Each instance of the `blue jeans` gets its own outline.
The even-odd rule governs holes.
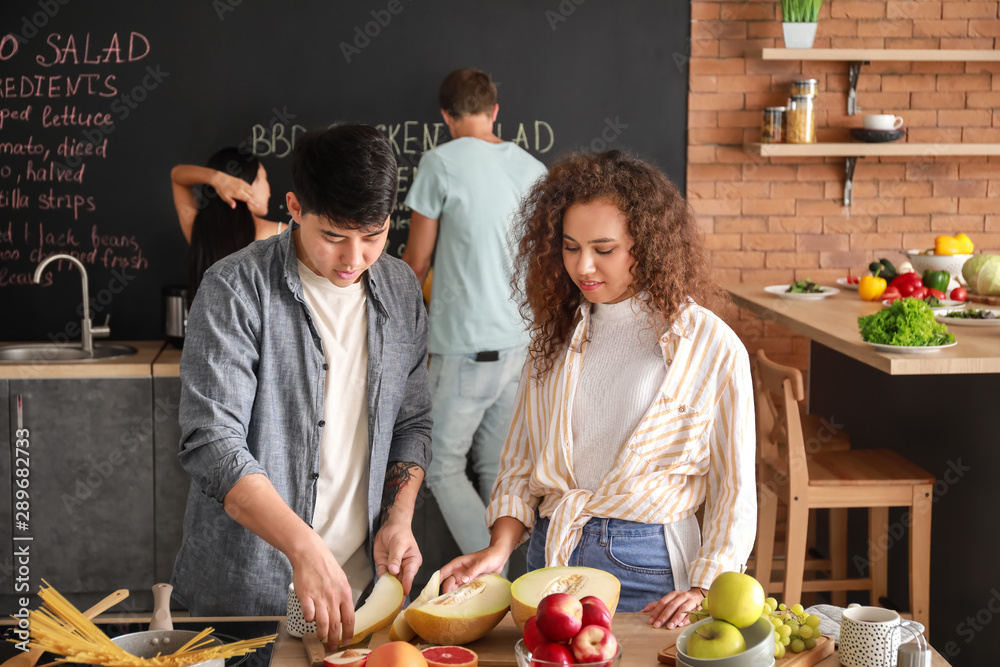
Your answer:
[[[593,518],[584,526],[581,540],[570,556],[568,565],[592,567],[611,573],[621,581],[621,592],[617,612],[639,612],[648,604],[674,590],[674,583],[662,525],[640,523],[617,519]],[[537,518],[531,533],[527,556],[527,571],[545,567],[545,548],[549,519]]]
[[[526,347],[520,346],[500,351],[498,361],[475,361],[475,355],[432,355],[429,368],[429,379],[432,401],[432,461],[427,471],[426,482],[436,499],[449,530],[463,553],[467,554],[488,547],[490,538],[485,522],[485,513],[491,490],[497,476],[500,456],[510,428],[518,382],[526,355]],[[478,493],[467,475],[467,458],[471,451],[474,472],[477,478]]]

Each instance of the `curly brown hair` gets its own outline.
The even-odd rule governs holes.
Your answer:
[[[659,169],[617,149],[599,154],[571,154],[558,161],[523,201],[514,231],[517,248],[512,283],[523,318],[532,322],[529,353],[534,363],[536,379],[541,380],[552,370],[556,357],[570,340],[581,295],[563,265],[563,216],[570,205],[608,199],[624,214],[633,244],[633,292],[643,294],[643,308],[650,313],[659,334],[665,332],[688,297],[708,308],[718,308],[727,301],[723,291],[709,278],[709,267],[703,247],[703,236],[688,205],[676,186]]]

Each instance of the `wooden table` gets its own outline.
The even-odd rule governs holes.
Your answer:
[[[917,354],[883,353],[861,342],[856,318],[878,311],[880,304],[861,301],[856,291],[843,289],[837,295],[818,301],[791,301],[766,293],[762,284],[739,284],[726,286],[737,305],[809,339],[809,412],[828,419],[834,427],[847,432],[855,449],[890,448],[935,475],[932,527],[930,640],[957,664],[994,664],[996,657],[988,642],[968,639],[968,618],[991,603],[983,591],[1000,590],[1000,577],[996,565],[1000,536],[993,528],[985,529],[982,509],[1000,506],[1000,489],[995,472],[1000,469],[1000,430],[997,419],[997,398],[1000,394],[1000,328],[949,325],[958,345],[941,351]],[[907,608],[907,523],[898,509],[890,512],[890,530],[896,534],[889,545],[889,600],[903,608]],[[864,515],[851,511],[848,554],[864,557],[867,547]],[[740,332],[746,345],[754,349],[753,327]]]
[[[880,303],[862,301],[855,290],[842,289],[839,294],[818,301],[790,300],[765,292],[761,284],[742,283],[725,286],[737,305],[755,313],[765,320],[782,325],[831,349],[891,375],[989,374],[1000,373],[1000,328],[959,326],[948,327],[958,345],[935,352],[915,354],[884,353],[862,342],[857,322],[858,317],[874,313],[883,307]]]
[[[673,643],[682,630],[655,629],[648,625],[648,615],[639,613],[619,613],[614,616],[613,631],[623,647],[621,667],[662,667],[657,660],[657,654],[664,647]],[[485,667],[499,666],[510,667],[516,666],[513,645],[521,636],[514,623],[509,613],[494,630],[485,637],[467,646],[480,656],[480,666]],[[278,647],[271,667],[306,667],[304,660],[305,653],[298,640],[284,636],[284,642]],[[816,664],[820,667],[839,667],[840,663],[835,654]],[[372,638],[370,646],[374,647],[387,641],[387,631],[382,631]],[[932,658],[932,667],[948,667],[948,662],[935,651]],[[780,667],[782,661],[778,661],[775,667]],[[283,626],[279,638],[284,634]]]
[[[662,648],[672,643],[681,630],[654,629],[647,624],[648,615],[637,613],[620,613],[615,615],[613,630],[623,646],[622,667],[658,667],[657,654]],[[292,637],[286,631],[283,617],[228,617],[192,618],[175,616],[175,622],[194,623],[203,623],[207,626],[223,621],[258,621],[277,620],[281,621],[270,667],[308,667],[305,649],[300,639]],[[520,635],[509,613],[490,634],[469,647],[481,654],[481,666],[500,665],[511,667],[516,665],[513,647]],[[107,614],[98,617],[97,621],[122,621],[136,623],[148,623],[150,617],[122,616]],[[388,641],[388,630],[383,630],[372,637],[369,645],[375,647]],[[949,663],[937,652],[933,650],[932,667],[950,667]],[[835,654],[818,663],[818,667],[839,667],[840,663]],[[485,644],[503,649],[503,654],[493,653],[499,660],[489,660],[489,651],[482,649]],[[3,619],[0,626],[13,624],[12,619]],[[775,667],[781,667],[782,662],[778,661]]]

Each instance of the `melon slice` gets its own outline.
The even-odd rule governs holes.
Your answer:
[[[355,635],[348,641],[343,644],[350,645],[358,643],[369,635],[390,625],[402,607],[404,596],[403,587],[396,577],[387,572],[380,577],[373,588],[372,592],[363,605],[355,613]]]
[[[347,649],[331,654],[324,659],[324,665],[327,667],[363,667],[367,661],[367,657],[371,649]]]
[[[621,584],[615,576],[607,572],[593,568],[584,567],[556,566],[531,571],[517,578],[511,586],[511,613],[517,627],[522,631],[527,620],[536,614],[538,602],[546,596],[553,593],[567,593],[578,599],[591,595],[598,597],[606,604],[613,616],[619,599]]]
[[[426,641],[441,645],[458,645],[467,643],[483,637],[499,623],[507,613],[511,603],[510,582],[496,574],[488,574],[480,577],[450,592],[439,596],[416,608],[410,607],[405,610],[406,620],[413,630]]]
[[[440,571],[435,571],[431,576],[428,582],[417,598],[412,601],[407,609],[414,609],[437,597],[440,593]],[[406,641],[410,641],[416,634],[407,621],[405,613],[398,613],[389,631],[389,641],[395,641],[399,640]]]

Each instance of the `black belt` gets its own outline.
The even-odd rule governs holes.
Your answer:
[[[499,351],[484,351],[476,353],[475,362],[494,362],[499,360]]]

